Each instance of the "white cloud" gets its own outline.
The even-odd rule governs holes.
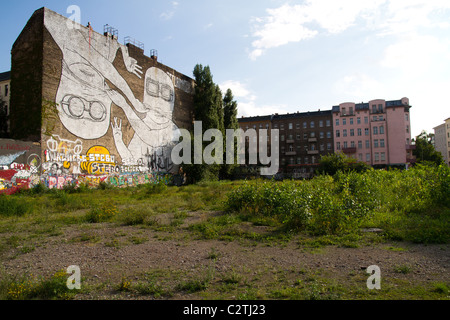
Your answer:
[[[382,83],[366,74],[362,73],[356,73],[344,77],[336,82],[333,87],[333,91],[338,95],[344,97],[351,97],[352,101],[345,101],[348,102],[353,102],[357,103],[363,101],[381,98],[382,99],[385,95],[385,87]]]
[[[241,117],[259,116],[268,115],[276,113],[286,113],[288,109],[284,106],[260,105],[257,104],[257,98],[247,87],[247,86],[239,81],[229,80],[224,82],[219,85],[222,91],[225,93],[227,89],[231,89],[234,97],[238,104],[238,116]]]
[[[370,1],[354,0],[307,0],[302,4],[291,5],[287,3],[277,9],[266,9],[268,16],[260,18],[253,18],[251,22],[254,30],[252,36],[257,39],[252,42],[252,50],[249,54],[250,59],[254,60],[264,54],[266,50],[295,42],[299,42],[313,38],[322,33],[331,34],[339,34],[356,25],[376,31],[379,36],[394,35],[402,35],[416,31],[420,28],[436,28],[449,29],[448,17],[440,16],[450,8],[450,0],[374,0]]]
[[[179,2],[175,1],[172,1],[171,4],[172,8],[171,9],[160,14],[160,19],[164,20],[168,20],[172,19],[175,13],[175,12],[179,5]]]

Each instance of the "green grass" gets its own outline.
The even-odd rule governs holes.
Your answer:
[[[103,188],[94,191],[86,188],[57,191],[41,188],[12,196],[0,196],[0,256],[8,254],[9,260],[28,254],[45,245],[50,237],[71,244],[103,246],[117,249],[145,244],[150,239],[148,235],[162,241],[170,240],[180,242],[219,240],[225,242],[237,242],[245,248],[262,246],[282,248],[294,240],[300,249],[319,254],[327,247],[357,248],[386,243],[385,249],[392,252],[407,251],[404,247],[416,244],[449,244],[450,212],[446,191],[450,180],[448,171],[438,168],[419,168],[407,171],[370,171],[360,174],[339,174],[334,177],[321,176],[309,181],[292,181],[278,182],[264,180],[204,183],[180,187],[152,185],[121,189]],[[344,279],[334,279],[303,267],[298,270],[273,270],[265,267],[260,270],[230,269],[218,271],[210,266],[195,266],[195,273],[176,270],[154,270],[138,280],[123,279],[115,285],[116,291],[159,298],[169,298],[175,295],[190,295],[204,299],[406,299],[448,299],[448,283],[404,283],[397,279],[383,278],[383,291],[368,291],[365,285],[366,274],[355,273]],[[21,278],[2,277],[0,281],[0,299],[71,299],[73,292],[64,291],[58,278],[31,280],[25,276]],[[204,257],[204,263],[215,264],[224,254],[213,247]],[[396,265],[390,270],[398,276],[411,274],[415,270],[409,265]],[[106,237],[99,236],[95,230],[114,230]],[[66,239],[61,240],[69,228],[78,231]],[[364,228],[381,228],[379,233],[362,232]]]

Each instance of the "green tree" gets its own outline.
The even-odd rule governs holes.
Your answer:
[[[221,131],[223,138],[224,136],[224,115],[222,93],[218,85],[214,83],[212,74],[209,66],[202,66],[201,64],[197,64],[194,69],[193,73],[196,84],[194,99],[194,120],[202,122],[202,134],[209,129],[217,129]],[[218,180],[221,167],[219,164],[208,165],[204,163],[202,164],[196,164],[183,165],[183,169],[187,176],[188,182],[195,183],[204,180]],[[202,150],[210,143],[203,143]],[[194,152],[192,152],[192,156],[194,156]]]
[[[356,159],[350,158],[345,155],[341,153],[334,153],[326,156],[322,156],[319,162],[319,166],[316,173],[329,175],[333,176],[340,171],[345,172],[353,171],[362,172],[370,168],[366,163],[362,162],[358,162]]]
[[[417,159],[417,163],[430,163],[438,166],[445,163],[442,154],[436,150],[432,143],[434,134],[429,134],[424,130],[420,135],[416,137],[415,142],[416,148],[413,152],[413,154]]]
[[[238,105],[234,98],[233,94],[231,89],[228,89],[223,99],[224,126],[225,130],[231,129],[235,130],[239,129],[239,125],[237,117],[238,109]],[[224,158],[224,164],[221,170],[221,176],[223,179],[227,179],[231,177],[231,175],[237,166],[237,163],[233,164],[226,164],[226,151],[225,149]],[[234,141],[234,158],[237,162],[237,148],[238,146],[237,141]],[[224,137],[227,135],[225,133]]]

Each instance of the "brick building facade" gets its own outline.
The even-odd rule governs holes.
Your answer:
[[[99,176],[115,174],[161,172],[177,172],[170,159],[171,149],[178,140],[180,128],[190,129],[193,122],[193,108],[194,80],[158,62],[156,56],[145,56],[144,50],[130,43],[120,45],[116,36],[106,32],[102,34],[95,32],[91,26],[82,26],[46,8],[41,8],[34,13],[14,44],[12,50],[11,93],[11,135],[13,139],[41,143],[41,173],[60,176],[89,175]]]

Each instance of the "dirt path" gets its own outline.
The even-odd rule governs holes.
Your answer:
[[[80,266],[84,284],[95,289],[76,297],[80,299],[149,299],[149,297],[139,297],[129,294],[118,293],[114,288],[124,277],[136,282],[144,279],[146,274],[159,270],[163,277],[178,281],[187,276],[201,275],[209,268],[214,268],[215,275],[224,275],[235,272],[256,285],[273,280],[274,275],[284,274],[284,281],[289,282],[291,275],[320,273],[321,277],[331,278],[341,284],[350,280],[359,281],[363,287],[368,276],[364,271],[368,266],[375,265],[381,267],[383,279],[397,279],[403,283],[449,283],[450,257],[448,245],[421,245],[386,243],[368,247],[346,248],[332,246],[313,249],[300,246],[297,241],[293,240],[286,244],[277,244],[249,243],[236,241],[228,242],[213,240],[197,240],[185,237],[183,228],[177,233],[167,233],[136,227],[119,227],[109,225],[86,230],[78,226],[68,228],[59,235],[39,242],[34,250],[28,253],[20,253],[20,246],[4,254],[2,261],[3,270],[12,275],[30,273],[34,275],[47,277],[72,265]],[[200,297],[177,292],[170,299],[188,299]],[[402,273],[402,267],[407,269]]]

